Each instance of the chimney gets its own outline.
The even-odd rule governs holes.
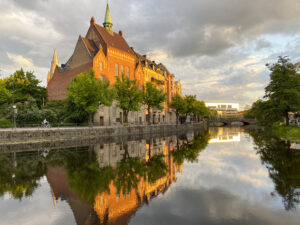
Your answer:
[[[119,33],[120,36],[123,37],[123,31],[120,30]]]

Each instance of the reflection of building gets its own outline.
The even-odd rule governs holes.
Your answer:
[[[230,127],[232,128],[221,127],[215,128],[217,127],[211,127],[210,129],[209,127],[210,138],[209,143],[223,143],[236,142],[240,142],[240,132],[239,128]]]
[[[112,224],[128,224],[131,217],[143,203],[146,203],[161,193],[164,193],[176,179],[176,172],[182,170],[182,165],[178,166],[173,163],[171,152],[175,149],[177,142],[176,137],[153,138],[149,140],[133,141],[129,141],[111,144],[96,144],[94,148],[100,168],[108,166],[116,167],[118,162],[122,160],[126,150],[130,157],[137,157],[146,163],[149,159],[149,149],[151,157],[157,154],[164,154],[164,159],[168,169],[167,174],[151,183],[147,181],[144,177],[139,178],[137,188],[133,188],[124,195],[122,191],[118,192],[113,180],[109,186],[109,191],[100,193],[95,197],[95,204],[91,206],[79,199],[77,195],[72,191],[67,181],[67,173],[65,169],[60,167],[48,167],[47,172],[47,179],[51,187],[52,191],[54,205],[57,204],[57,199],[66,200],[73,212],[77,225]]]
[[[88,204],[78,198],[76,194],[71,190],[69,185],[67,181],[67,173],[64,168],[56,167],[48,167],[46,176],[49,184],[50,184],[52,191],[53,202],[56,206],[57,199],[66,200],[70,206],[70,207],[73,212],[75,221],[77,225],[92,225],[101,224],[96,213],[92,207]]]
[[[168,154],[174,148],[171,143],[170,145],[171,139],[169,138],[165,141],[159,138],[149,140],[140,142],[136,141],[128,142],[116,145],[108,145],[102,149],[97,147],[96,151],[100,165],[104,165],[102,162],[102,156],[106,157],[107,161],[105,165],[115,166],[117,162],[116,159],[121,160],[125,150],[122,148],[126,147],[130,157],[140,157],[142,160],[149,161],[149,148],[152,156],[158,154],[164,154],[165,158],[165,162],[168,166],[168,173],[153,183],[149,183],[145,178],[141,178],[136,188],[131,189],[130,193],[123,194],[121,190],[120,194],[112,181],[109,187],[109,192],[104,192],[97,195],[94,207],[101,221],[106,221],[110,224],[127,224],[131,216],[143,203],[148,201],[162,192],[166,191],[170,185],[176,178],[176,172],[181,168],[177,168],[173,163],[172,156]],[[111,151],[115,151],[115,149],[120,149],[114,157],[107,157]]]
[[[239,104],[237,103],[216,103],[206,102],[205,104],[209,109],[217,111],[219,117],[234,117],[238,115],[239,108]]]

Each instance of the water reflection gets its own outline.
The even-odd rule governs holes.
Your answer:
[[[85,147],[55,150],[22,153],[2,154],[0,168],[1,185],[0,194],[10,193],[13,197],[21,200],[25,197],[31,196],[36,188],[38,188],[40,178],[45,175],[50,186],[54,207],[58,201],[66,201],[70,206],[77,224],[127,224],[131,216],[141,206],[157,196],[161,193],[165,193],[170,186],[176,179],[176,172],[181,171],[184,158],[192,160],[196,158],[198,152],[205,148],[208,142],[208,132],[203,133],[190,133],[180,137],[174,136],[133,141],[124,141],[117,143],[103,143]],[[176,149],[176,157],[181,158],[181,162],[175,161],[173,156]],[[191,148],[192,155],[185,154]]]
[[[258,153],[260,157],[263,164],[267,167],[270,177],[273,181],[275,185],[275,192],[272,192],[272,195],[279,194],[282,198],[283,203],[286,210],[296,209],[297,206],[300,202],[300,151],[290,147],[294,146],[288,141],[282,140],[279,138],[271,135],[268,131],[257,130],[247,131],[253,138]]]
[[[68,224],[72,225],[121,224],[225,224],[299,224],[300,215],[298,210],[300,185],[300,152],[291,148],[292,143],[280,140],[263,131],[249,131],[246,135],[237,128],[215,128],[205,132],[192,132],[178,136],[152,137],[131,140],[121,139],[116,141],[98,142],[77,147],[56,149],[46,148],[40,151],[35,151],[0,154],[0,220],[0,224],[21,224],[25,222],[32,224]]]
[[[232,128],[226,127],[213,127],[209,128],[210,137],[209,143],[227,143],[236,142],[240,142],[240,128],[236,127],[230,127]]]

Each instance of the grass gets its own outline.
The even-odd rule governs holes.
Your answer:
[[[281,137],[281,138],[296,142],[300,142],[300,127],[283,126],[279,126],[277,125],[272,127],[272,133],[273,133],[277,136]]]

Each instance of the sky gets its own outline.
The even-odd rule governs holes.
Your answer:
[[[175,74],[176,79],[181,80],[184,95],[197,95],[198,100],[237,102],[243,107],[264,96],[264,88],[269,81],[269,72],[266,63],[276,63],[278,56],[287,56],[295,63],[300,61],[299,51],[300,47],[300,0],[144,0],[109,0],[114,32],[122,30],[129,45],[134,47],[137,52],[145,54],[151,59],[166,65],[171,73]],[[96,23],[102,25],[105,13],[106,0],[0,0],[0,73],[2,77],[8,76],[16,70],[22,68],[34,72],[44,86],[54,50],[56,47],[59,63],[65,63],[72,54],[79,35],[85,36],[92,16],[96,18]]]

